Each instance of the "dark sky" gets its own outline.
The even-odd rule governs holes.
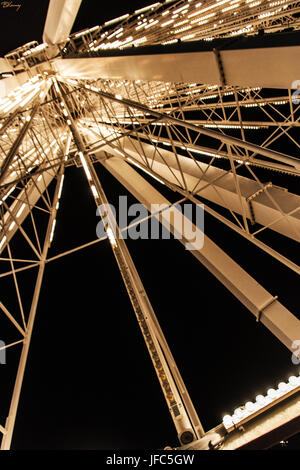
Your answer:
[[[12,447],[16,449],[138,449],[161,448],[167,445],[177,445],[177,437],[161,391],[108,242],[104,241],[98,245],[52,263],[47,266],[25,377]],[[209,429],[220,423],[223,414],[233,410],[298,371],[291,361],[291,354],[263,325],[256,323],[254,318],[177,240],[128,240],[128,246],[205,429]],[[299,311],[299,297],[296,287],[297,277],[206,214],[205,221],[206,233],[295,314]],[[81,169],[68,168],[58,216],[55,237],[49,256],[94,239],[97,220],[93,200]],[[0,54],[5,53],[33,39],[41,40],[48,2],[23,0],[20,11],[0,8]],[[98,24],[127,12],[126,3],[98,2],[85,0],[82,5],[73,31]],[[100,167],[98,172],[109,200],[114,202],[127,191]],[[296,253],[296,244],[272,234],[272,239],[290,255]],[[130,2],[131,10],[144,6],[145,2]],[[282,185],[289,186],[292,178],[284,177]],[[167,194],[174,201],[174,195]]]
[[[2,0],[0,2],[0,20],[1,24],[0,33],[0,57],[8,52],[31,41],[36,40],[41,44],[44,25],[46,19],[49,0],[39,0],[38,2],[31,0],[18,0],[10,3],[22,5],[20,9],[13,8],[3,8]],[[76,20],[73,28],[73,32],[78,31],[84,28],[102,24],[110,19],[132,12],[146,5],[151,4],[151,2],[146,2],[134,0],[129,3],[123,2],[96,2],[93,0],[83,0]]]

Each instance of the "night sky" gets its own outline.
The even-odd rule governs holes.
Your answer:
[[[145,345],[108,241],[108,240],[47,265],[22,392],[12,446],[13,449],[153,449],[178,444],[176,433]],[[206,431],[220,423],[224,414],[232,413],[234,409],[287,379],[290,375],[299,373],[299,367],[293,366],[290,352],[229,292],[176,240],[128,240],[128,246],[204,427]],[[205,232],[259,282],[295,314],[299,315],[299,297],[297,289],[297,276],[209,215],[205,215]],[[93,200],[82,169],[67,167],[54,241],[48,257],[96,238],[95,228],[98,221]],[[19,0],[23,7],[18,11],[0,8],[0,55],[35,39],[41,42],[48,1]],[[130,2],[130,11],[125,3],[99,2],[83,0],[73,31],[93,26],[144,6],[147,2]],[[117,203],[119,195],[127,195],[126,190],[102,167],[96,168],[110,202]],[[296,262],[297,244],[272,232],[268,237]],[[297,188],[297,180],[292,177],[269,174],[261,175],[264,181],[273,180],[285,187]],[[13,361],[14,352],[9,352],[4,380],[14,377],[8,372],[9,360]],[[164,194],[172,201],[182,198],[164,189]],[[160,185],[150,180],[160,190]]]

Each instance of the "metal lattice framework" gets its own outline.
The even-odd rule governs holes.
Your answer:
[[[300,197],[271,182],[274,176],[277,183],[284,173],[292,186],[300,173],[299,146],[300,107],[289,87],[265,87],[266,79],[257,80],[256,86],[246,84],[243,77],[233,86],[227,62],[216,47],[208,51],[215,56],[219,79],[208,83],[159,79],[132,78],[126,71],[133,51],[151,60],[152,52],[142,47],[166,47],[158,52],[163,59],[174,52],[167,47],[176,43],[206,44],[217,39],[254,37],[263,29],[265,33],[282,32],[288,27],[299,30],[300,3],[293,1],[186,1],[157,3],[88,30],[69,35],[81,1],[74,1],[73,14],[66,6],[71,0],[64,0],[62,10],[51,0],[42,45],[32,42],[8,54],[0,64],[3,72],[0,84],[0,248],[2,269],[0,277],[15,293],[15,312],[8,308],[4,297],[0,304],[2,321],[6,322],[7,340],[0,352],[12,347],[22,347],[16,380],[7,420],[0,428],[3,450],[10,447],[34,321],[46,264],[102,240],[98,240],[49,258],[48,251],[53,239],[66,166],[76,166],[84,172],[97,206],[108,202],[94,166],[103,166],[150,210],[153,203],[165,205],[166,210],[152,215],[173,232],[185,219],[181,213],[170,225],[169,210],[175,207],[141,175],[146,174],[193,203],[203,203],[207,212],[299,275],[300,267],[264,240],[263,233],[278,233],[296,243],[300,238]],[[105,228],[182,445],[207,442],[207,436],[212,436],[226,446],[226,429],[232,431],[231,425],[218,427],[218,432],[205,433],[186,389],[125,243],[122,238],[113,233],[114,214],[108,213]],[[205,235],[204,247],[190,252],[205,266],[292,352],[294,339],[300,336],[300,321]],[[29,308],[25,308],[19,276],[33,271],[36,277],[33,297]],[[97,75],[91,61],[113,60],[118,55],[120,65]],[[237,443],[229,439],[226,447],[237,448]],[[291,393],[299,392],[298,381]],[[133,75],[141,70],[137,62]],[[240,415],[233,423],[244,422]],[[61,20],[67,31],[57,26]],[[180,57],[191,54],[184,49]],[[241,57],[246,51],[237,49]]]

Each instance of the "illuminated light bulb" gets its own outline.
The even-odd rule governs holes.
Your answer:
[[[251,413],[255,411],[255,406],[253,402],[247,402],[245,405],[246,410]]]
[[[237,415],[233,415],[232,418],[232,420],[234,424],[238,424],[241,420],[241,418],[236,416]]]
[[[162,3],[158,2],[156,3],[155,3],[151,5],[147,6],[135,11],[134,13],[137,14],[139,14],[147,11],[151,9],[153,9],[157,6],[162,5],[160,4]],[[106,22],[105,24],[107,24]]]
[[[147,29],[158,23],[158,20],[154,21],[150,23],[145,26],[145,29]],[[174,21],[173,19],[172,21]]]
[[[267,395],[269,397],[273,399],[276,398],[276,392],[275,390],[271,388],[271,389],[268,390]]]
[[[174,31],[174,34],[180,33],[188,30],[192,28],[193,27],[189,25],[189,26],[184,27]]]
[[[116,152],[120,155],[124,157],[125,157],[125,154],[117,149],[114,149],[115,151]]]
[[[116,246],[117,245],[115,237],[111,228],[108,227],[106,231],[107,231],[107,234],[110,241],[113,246]]]
[[[164,27],[174,22],[174,19],[172,19],[168,21],[161,24],[161,27]]]
[[[278,389],[274,390],[273,388],[269,389],[266,396],[261,395],[257,395],[255,403],[251,402],[247,402],[245,406],[241,406],[237,408],[232,416],[228,415],[223,417],[223,425],[229,432],[233,429],[234,425],[238,425],[245,420],[251,419],[251,415],[257,412],[263,412],[269,404],[271,406],[277,403],[277,401],[282,399],[282,397],[287,396],[292,391],[298,391],[298,387],[300,387],[300,373],[299,376],[291,376],[288,380],[288,382],[280,382],[278,385]]]
[[[2,248],[5,243],[7,239],[7,238],[8,237],[4,236],[0,243],[0,249],[2,249]]]
[[[2,204],[10,195],[13,191],[14,191],[15,187],[14,185],[9,191],[2,199],[0,202],[0,205],[2,205]]]
[[[281,392],[283,392],[283,393],[288,391],[289,387],[288,384],[284,383],[285,382],[280,382],[278,386],[278,390]]]
[[[91,185],[91,189],[93,194],[95,198],[98,198],[98,193],[96,187],[93,185]]]
[[[174,14],[176,14],[180,12],[181,11],[185,10],[189,8],[189,6],[185,5],[184,6],[172,12]]]
[[[263,406],[266,402],[266,400],[264,396],[262,395],[258,395],[256,398],[256,402],[261,406]]]
[[[238,408],[234,411],[234,415],[239,418],[241,419],[244,415],[245,414],[244,411],[244,409],[243,411],[240,407]]]
[[[225,12],[233,9],[238,7],[240,5],[239,3],[235,5],[232,5],[223,9],[222,8],[222,12]]]
[[[186,36],[181,37],[181,40],[185,41],[189,39],[191,39],[195,37],[195,34],[191,34]]]
[[[56,219],[53,220],[53,221],[50,237],[50,242],[54,241],[53,240],[54,234],[56,223]]]
[[[291,386],[292,385],[294,387],[299,386],[300,384],[300,379],[299,377],[291,376],[288,380]]]
[[[79,152],[80,159],[83,166],[85,172],[88,179],[88,180],[92,180],[92,176],[91,175],[86,161],[82,152]]]
[[[182,25],[188,23],[188,20],[184,20],[179,22],[175,24],[174,23],[174,27],[177,27]]]
[[[115,97],[116,98],[120,100],[122,100],[122,96],[118,94],[116,94]]]
[[[23,157],[24,158],[26,158],[32,155],[35,151],[35,149],[32,149],[32,150],[26,153]]]
[[[79,83],[75,80],[71,79],[67,79],[68,83],[70,83],[76,85]]]
[[[226,428],[231,426],[233,425],[233,421],[231,416],[229,415],[225,415],[223,418],[223,423]]]
[[[64,175],[62,175],[62,176],[59,189],[58,194],[58,199],[60,199],[62,192],[64,179]]]
[[[24,202],[23,204],[19,210],[16,216],[17,218],[21,215],[23,211],[26,206],[26,205]]]
[[[148,171],[136,162],[129,157],[126,157],[127,161],[131,162],[133,164],[142,170],[146,173],[149,174],[153,178],[161,183],[161,184],[165,185],[165,183],[160,179],[155,176],[150,172]]]
[[[107,26],[111,25],[117,22],[119,22],[125,19],[129,16],[129,14],[125,14],[125,15],[119,17],[108,21],[103,25]]]
[[[162,45],[166,45],[176,43],[178,42],[178,39],[175,39],[167,41],[161,43]],[[161,104],[160,106],[162,107],[163,105]]]
[[[9,227],[9,231],[13,230],[13,229],[15,226],[16,225],[15,222],[12,222],[10,226]]]

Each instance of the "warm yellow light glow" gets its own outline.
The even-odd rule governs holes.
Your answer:
[[[4,236],[1,241],[0,244],[0,249],[2,249],[7,239],[7,238],[8,237]]]
[[[19,210],[16,216],[17,218],[20,217],[20,216],[23,212],[26,206],[26,205],[24,202],[23,204]]]
[[[79,152],[79,156],[83,167],[87,177],[90,182],[92,179],[91,173],[90,172],[86,161],[84,156],[82,152]]]

